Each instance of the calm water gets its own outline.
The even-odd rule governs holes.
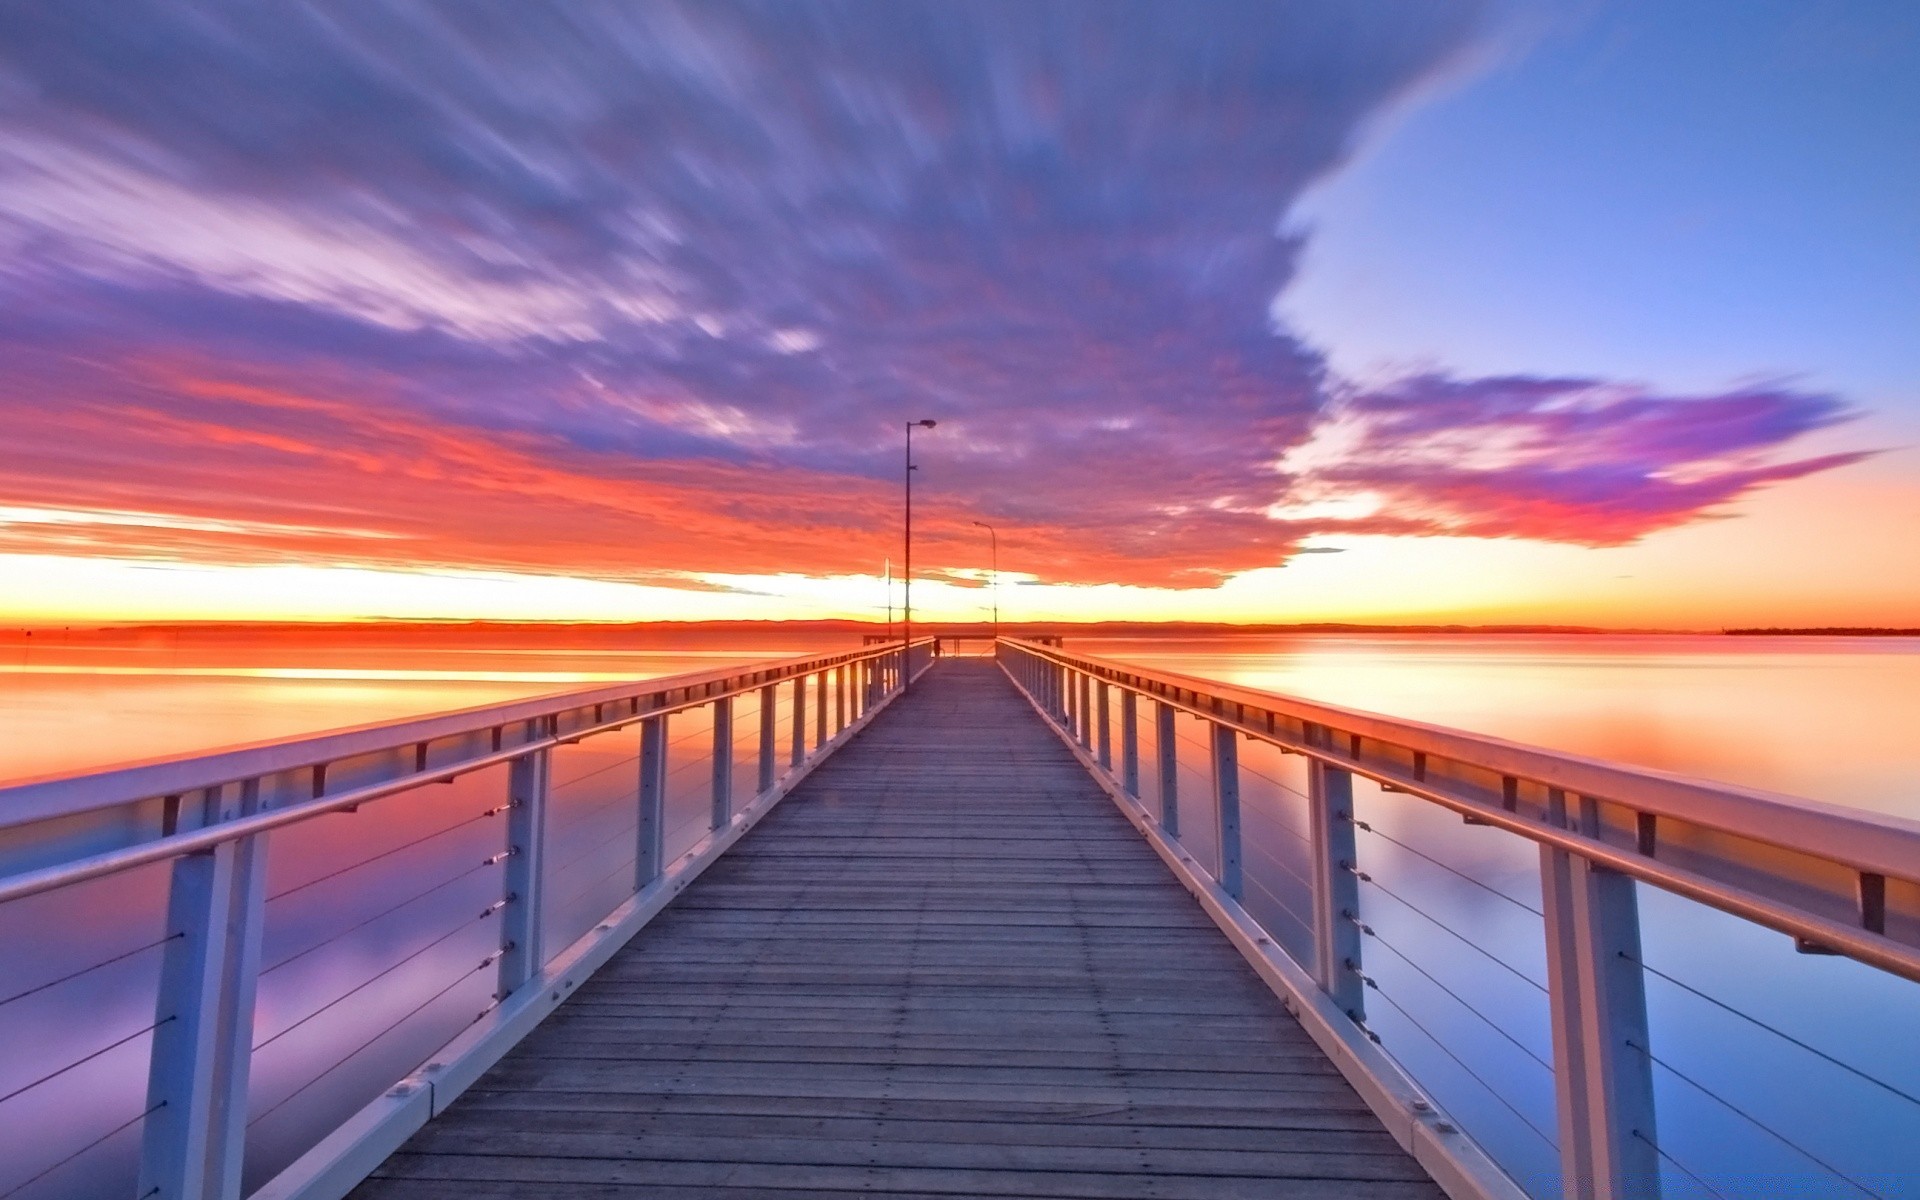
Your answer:
[[[1887,813],[1920,818],[1920,643],[1893,639],[1309,636],[1070,642],[1094,654]],[[1642,888],[1662,1148],[1727,1196],[1920,1195],[1920,1111],[1822,1057],[1826,1055],[1920,1095],[1919,990],[1840,960],[1796,956],[1784,939]],[[505,783],[490,772],[385,804],[379,825],[343,815],[273,842],[250,1156],[252,1184],[466,1024],[487,1003],[488,979],[471,973],[498,935],[472,916],[499,894],[498,870],[472,867],[498,850],[499,823],[485,819]],[[38,647],[0,662],[0,779],[19,779],[822,648],[763,640],[695,649],[225,649]],[[1550,1192],[1556,1169],[1536,851],[1510,835],[1465,825],[1407,798],[1358,787],[1362,866],[1380,882],[1363,891],[1370,1025],[1407,1069],[1532,1189]],[[28,1185],[24,1197],[118,1192],[139,1132],[116,1127],[139,1110],[164,876],[155,871],[0,907],[0,949],[30,968],[0,998],[0,1129],[0,1195],[57,1162],[53,1148],[99,1147]],[[631,875],[633,738],[623,733],[564,748],[555,758],[550,945],[578,936],[623,895]],[[1285,946],[1300,947],[1305,868],[1300,760],[1244,749],[1248,906]],[[697,715],[670,729],[669,854],[703,831],[711,731]],[[1182,820],[1196,856],[1211,861],[1202,740],[1182,719]],[[757,721],[736,714],[736,779],[750,779]],[[1670,1196],[1712,1195],[1675,1167]],[[46,1074],[109,1043],[118,1047],[38,1085]]]

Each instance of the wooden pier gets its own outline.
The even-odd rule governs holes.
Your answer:
[[[968,659],[943,661],[831,758],[462,1098],[423,1128],[352,1194],[360,1200],[481,1200],[488,1197],[878,1197],[1435,1198],[1440,1195],[997,665]]]

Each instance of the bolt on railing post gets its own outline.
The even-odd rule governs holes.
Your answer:
[[[792,734],[789,757],[790,766],[798,767],[807,755],[807,692],[805,676],[794,676],[792,683]]]
[[[773,787],[776,776],[777,710],[777,685],[770,683],[760,689],[759,717],[760,721],[759,738],[757,793],[764,793]]]
[[[240,1194],[256,991],[264,910],[265,845],[254,835],[174,860],[169,883],[167,922],[168,942],[162,956],[148,1078],[148,1113],[144,1125],[137,1195],[172,1200],[237,1200]],[[203,792],[196,823],[201,826],[250,815],[260,809],[258,780]]]
[[[1660,1195],[1653,1088],[1635,886],[1631,878],[1566,851],[1543,845],[1540,850],[1549,996],[1564,1195],[1570,1200],[1637,1200]],[[1598,804],[1582,796],[1572,821],[1563,790],[1548,790],[1548,820],[1594,837],[1599,833]]]
[[[1209,722],[1211,730],[1212,768],[1220,865],[1217,879],[1222,889],[1237,901],[1243,898],[1240,796],[1237,754],[1238,732],[1224,724]]]
[[[1169,837],[1179,838],[1177,737],[1175,718],[1177,712],[1172,705],[1165,702],[1157,702],[1156,751],[1161,812],[1161,826]]]
[[[1109,684],[1102,679],[1096,686],[1095,703],[1096,727],[1096,746],[1097,760],[1102,769],[1110,774],[1112,769],[1111,725]]]
[[[664,864],[665,791],[667,772],[667,716],[663,714],[642,720],[639,762],[639,812],[638,816],[635,891],[642,891],[660,877]]]
[[[1123,690],[1121,696],[1121,783],[1127,794],[1136,798],[1140,795],[1138,712],[1136,693],[1130,690]]]
[[[504,907],[502,911],[503,951],[497,964],[497,997],[503,999],[538,973],[544,964],[543,937],[544,849],[551,770],[550,750],[540,749],[514,759],[510,762],[508,784],[507,856],[503,871]],[[529,720],[525,730],[528,742],[557,733],[557,716]]]
[[[717,830],[725,827],[730,823],[732,815],[733,766],[732,697],[723,696],[714,700],[712,724],[711,829]]]
[[[1315,978],[1322,991],[1356,1022],[1364,1018],[1364,983],[1361,976],[1362,946],[1356,832],[1353,824],[1352,773],[1312,758],[1309,763],[1308,800],[1313,875]],[[1308,726],[1308,743],[1319,747],[1327,744],[1323,728]]]

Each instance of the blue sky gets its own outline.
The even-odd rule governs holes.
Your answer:
[[[1920,433],[1920,4],[1903,0],[1612,0],[1504,13],[1480,51],[1388,118],[1351,164],[1309,195],[1296,218],[1312,232],[1301,273],[1281,300],[1284,313],[1350,374],[1437,363],[1468,374],[1513,371],[1594,373],[1698,391],[1757,376],[1789,377],[1846,394],[1880,427]]]

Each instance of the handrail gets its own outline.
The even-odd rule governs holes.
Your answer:
[[[566,735],[531,739],[438,768],[404,774],[391,779],[136,844],[35,871],[0,876],[0,904],[199,851],[396,795],[423,785],[442,782],[546,750],[747,692],[812,671],[873,659],[891,652],[892,646],[873,650],[818,658],[795,659],[745,672],[711,672],[649,680],[643,694],[659,696],[722,682],[725,690],[702,693],[699,697],[641,708],[626,717],[568,731]],[[360,727],[352,733],[385,733],[394,728],[445,728],[449,719],[489,715],[477,724],[461,723],[452,733],[470,733],[583,708],[595,696],[613,690],[628,698],[624,689],[596,689],[588,692],[563,693],[508,705],[484,706],[418,721]],[[291,738],[240,750],[164,762],[155,766],[191,765],[208,758],[227,761],[265,749],[289,752],[295,761],[262,774],[277,774],[364,753],[416,744],[423,739],[411,736],[365,749],[314,758],[315,746],[340,742],[346,735],[338,733],[309,738]],[[542,706],[536,716],[494,719],[502,709],[523,710],[532,705]],[[81,775],[70,780],[78,785],[99,776]],[[8,802],[10,790],[0,790],[0,806]],[[116,777],[124,771],[102,773]]]
[[[1635,808],[1795,851],[1813,851],[1861,869],[1920,880],[1920,821],[1653,769],[1620,764],[1451,728],[1203,678],[1079,655],[1015,639],[1004,639],[1042,656],[1127,685],[1208,719],[1222,720],[1221,704],[1241,705],[1357,735],[1363,739],[1441,758],[1476,761],[1488,770],[1583,795],[1614,798],[1631,792]],[[1231,722],[1250,735],[1369,774],[1368,765],[1347,753],[1321,750],[1244,722]],[[1159,681],[1192,699],[1154,689],[1149,681]]]
[[[310,735],[295,735],[199,754],[173,755],[79,774],[61,773],[0,785],[0,830],[169,795],[179,795],[351,758],[516,724],[582,708],[626,702],[664,692],[714,694],[706,690],[717,684],[758,677],[734,688],[735,692],[820,669],[880,657],[899,648],[896,642],[826,655],[808,655],[583,689],[575,689],[402,720],[379,721]]]
[[[1520,1046],[1554,1076],[1563,1193],[1574,1200],[1638,1200],[1659,1195],[1662,1161],[1690,1174],[1659,1142],[1653,1103],[1653,1066],[1674,1069],[1649,1049],[1644,974],[1662,974],[1642,961],[1635,880],[1790,936],[1805,953],[1843,954],[1889,975],[1920,982],[1920,822],[1526,746],[1505,740],[1082,654],[1031,641],[1002,637],[996,650],[1003,668],[1241,950],[1276,988],[1374,1110],[1454,1196],[1511,1195],[1511,1181],[1476,1146],[1459,1146],[1455,1127],[1382,1050],[1365,1014],[1381,968],[1363,961],[1363,944],[1373,939],[1440,990],[1447,988],[1370,925],[1361,885],[1410,907],[1398,880],[1381,880],[1360,856],[1356,829],[1425,858],[1426,854],[1359,818],[1351,782],[1356,778],[1534,843],[1539,852],[1541,908],[1507,897],[1539,918],[1544,935],[1553,1063]],[[1245,908],[1238,740],[1244,736],[1306,759],[1305,833],[1295,830],[1310,878],[1284,867],[1307,898],[1307,916],[1283,904],[1308,941],[1289,936],[1290,951]],[[1180,712],[1203,723],[1201,775],[1209,774],[1216,866],[1203,865],[1182,844]],[[1142,765],[1142,729],[1152,730],[1155,763]],[[1388,994],[1380,995],[1429,1039],[1435,1036]],[[1909,1094],[1865,1076],[1910,1103]],[[1829,1162],[1804,1156],[1842,1180]]]
[[[1920,822],[1533,747],[1507,740],[1063,651],[1014,639],[1002,639],[1022,652],[1124,688],[1296,753],[1433,802],[1539,842],[1578,854],[1920,982],[1920,915],[1890,904],[1885,880],[1920,883]],[[1597,801],[1613,810],[1584,832],[1549,818],[1547,792]],[[1768,848],[1764,866],[1731,853],[1726,836]],[[1817,867],[1835,866],[1857,881],[1849,896],[1834,892],[1832,874]],[[1753,890],[1784,882],[1790,894],[1769,902],[1754,899]],[[1660,853],[1685,848],[1684,867],[1663,862]],[[1710,850],[1695,848],[1702,832],[1720,836]],[[1792,871],[1796,859],[1816,869]]]
[[[484,972],[494,977],[490,1004],[438,1051],[412,1076],[419,1059],[396,1063],[390,1085],[261,1188],[262,1197],[336,1200],[433,1114],[446,1106],[815,768],[891,702],[936,656],[932,637],[598,687],[0,788],[0,905],[165,862],[165,936],[148,947],[159,957],[157,989],[139,1002],[153,1004],[145,1109],[119,1128],[140,1124],[139,1195],[160,1200],[238,1200],[247,1148],[256,992],[261,988],[268,844],[302,852],[297,830],[314,820],[492,769],[479,784],[487,807],[452,826],[505,816],[486,843],[494,852],[440,886],[466,879],[494,890],[480,912],[426,943],[430,946],[485,921],[491,949],[426,1003]],[[548,860],[549,824],[570,817],[551,772],[565,746],[636,725],[640,743],[620,753],[635,771],[618,789],[633,817],[620,835],[631,852],[624,898],[577,914],[578,893],[553,888],[569,867]],[[671,804],[697,804],[695,821],[669,825],[670,762],[684,752],[705,760],[711,770]],[[758,693],[758,740],[745,742],[750,798],[736,804],[735,700]],[[686,752],[666,736],[669,718],[692,709],[711,709],[711,725]],[[67,1169],[100,1145],[97,1141],[55,1160],[46,1170]],[[335,1054],[316,1081],[361,1051],[327,1046]],[[41,1083],[90,1061],[84,1053]],[[355,870],[386,857],[382,851],[344,869]],[[582,915],[599,922],[580,934]]]

